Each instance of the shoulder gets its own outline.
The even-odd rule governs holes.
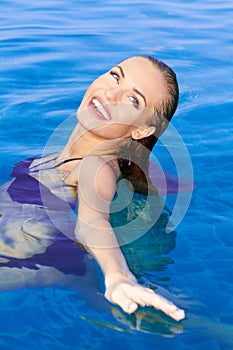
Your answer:
[[[80,163],[78,171],[78,179],[79,187],[88,187],[91,192],[94,191],[100,195],[106,200],[111,200],[114,194],[116,189],[117,176],[113,163],[112,159],[109,157],[91,155],[84,158]]]
[[[98,176],[106,175],[107,174],[111,177],[117,178],[116,165],[116,158],[105,156],[90,155],[83,158],[79,165],[79,176],[85,175],[92,176],[93,172]]]

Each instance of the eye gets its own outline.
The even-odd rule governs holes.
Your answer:
[[[114,78],[114,81],[115,79],[118,84],[120,79],[120,78],[119,74],[114,71],[110,71],[111,76]]]
[[[129,100],[132,105],[137,109],[139,108],[139,102],[137,98],[133,96],[129,96]]]

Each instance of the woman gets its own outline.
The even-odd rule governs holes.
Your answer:
[[[137,56],[125,60],[105,74],[96,79],[87,90],[77,112],[78,123],[64,149],[59,156],[40,159],[31,159],[16,166],[12,175],[17,178],[13,183],[6,185],[8,198],[2,194],[5,206],[13,200],[19,207],[22,218],[21,227],[21,236],[18,232],[16,241],[16,229],[7,217],[7,213],[2,214],[5,235],[2,239],[1,252],[3,263],[9,264],[9,257],[24,259],[36,254],[40,256],[53,245],[53,241],[58,231],[50,229],[50,221],[54,221],[57,211],[66,212],[67,208],[75,204],[76,196],[78,197],[78,218],[74,236],[94,257],[103,271],[105,286],[105,296],[109,301],[118,305],[127,313],[133,313],[139,305],[143,306],[148,305],[160,310],[176,320],[184,319],[184,311],[151,290],[140,285],[129,269],[110,222],[111,204],[117,189],[117,184],[122,178],[126,179],[134,191],[149,194],[156,192],[148,177],[148,166],[150,152],[158,138],[166,128],[177,107],[178,97],[178,88],[175,75],[171,69],[163,63],[147,56]],[[22,189],[26,181],[32,192],[29,201],[22,200]],[[38,220],[33,216],[25,220],[28,211],[36,211]],[[35,190],[39,185],[41,199],[35,199]],[[59,230],[70,232],[69,222],[66,220],[66,227]],[[37,233],[32,231],[36,221]],[[52,170],[52,175],[48,175],[48,170]],[[45,215],[46,208],[49,219]],[[55,226],[60,226],[57,221]],[[27,213],[23,215],[25,208]]]

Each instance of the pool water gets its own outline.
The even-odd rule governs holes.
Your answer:
[[[179,324],[155,310],[141,308],[135,315],[127,316],[116,307],[108,305],[103,296],[103,284],[97,268],[94,277],[86,287],[81,288],[82,281],[71,275],[55,275],[54,270],[42,270],[49,277],[46,286],[39,281],[26,283],[25,274],[13,271],[10,276],[1,272],[0,293],[0,349],[44,349],[145,349],[200,350],[205,349],[218,350],[233,349],[232,267],[233,259],[232,213],[233,131],[233,101],[232,94],[233,80],[232,45],[233,5],[231,0],[180,1],[156,1],[102,0],[98,2],[88,1],[43,0],[38,3],[21,0],[1,0],[0,7],[1,18],[0,79],[1,84],[0,105],[0,185],[9,180],[12,167],[17,161],[43,153],[44,148],[54,131],[68,118],[72,118],[87,86],[96,77],[124,58],[137,54],[147,54],[155,56],[169,64],[177,73],[180,86],[180,104],[172,124],[179,134],[191,158],[195,187],[187,213],[174,231],[168,234],[163,231],[168,219],[164,213],[156,231],[136,242],[126,251],[131,267],[142,283],[161,290],[187,311],[187,318]],[[166,171],[174,172],[166,150],[161,141],[155,148],[154,153]],[[52,152],[59,150],[66,141],[67,133],[49,148]],[[174,195],[170,194],[167,198],[168,205],[174,205]],[[172,131],[168,128],[167,137]]]

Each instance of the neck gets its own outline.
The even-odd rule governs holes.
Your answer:
[[[69,140],[59,158],[81,157],[82,158],[88,155],[111,155],[116,153],[119,149],[120,144],[122,143],[122,139],[106,139],[97,135],[92,132],[84,129],[79,123],[74,130]]]

